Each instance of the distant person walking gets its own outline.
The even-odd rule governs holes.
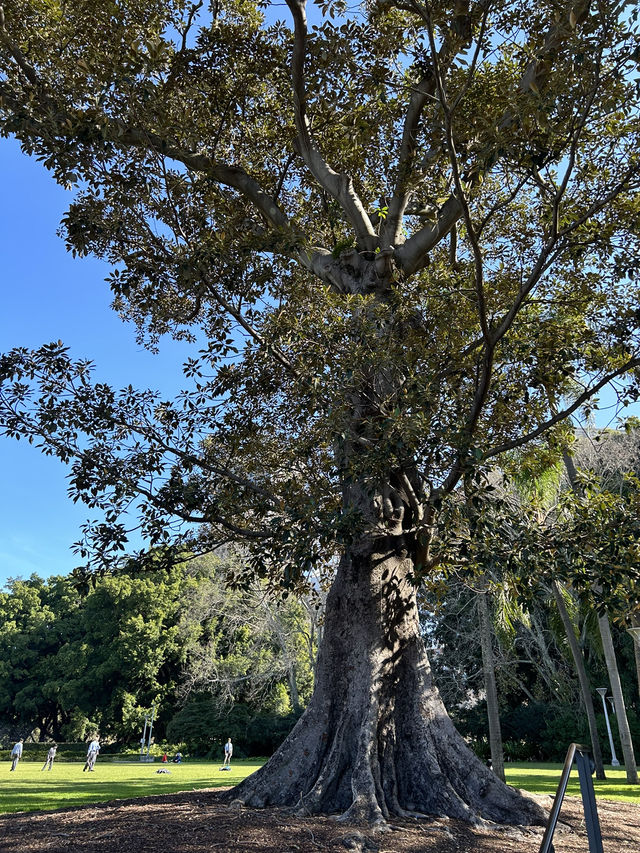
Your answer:
[[[20,739],[13,747],[11,753],[12,764],[9,772],[17,770],[16,769],[19,761],[22,756],[23,750],[23,739]]]
[[[86,762],[83,771],[93,772],[95,763],[100,749],[99,738],[96,736],[90,743],[88,749]]]
[[[57,745],[54,743],[48,751],[45,763],[41,771],[52,769],[53,762],[56,755],[57,749]]]
[[[230,737],[224,747],[224,757],[223,766],[230,766],[230,763],[233,752],[233,745]]]

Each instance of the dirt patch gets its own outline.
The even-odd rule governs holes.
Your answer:
[[[207,853],[223,850],[238,853],[310,853],[314,851],[369,851],[373,853],[520,853],[538,853],[542,834],[542,828],[524,829],[478,830],[452,820],[395,821],[391,830],[377,834],[365,828],[344,825],[330,818],[296,818],[284,809],[254,810],[230,806],[220,802],[220,788],[136,799],[49,812],[19,813],[0,817],[0,852],[5,853],[71,853]],[[640,850],[640,806],[610,801],[597,801],[606,853]],[[563,825],[554,838],[556,853],[585,853],[588,848],[580,799],[566,798],[561,815]],[[549,806],[552,798],[538,798],[542,804]]]

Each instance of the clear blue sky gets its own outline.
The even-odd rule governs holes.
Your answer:
[[[188,345],[165,340],[156,356],[136,344],[134,329],[121,321],[110,308],[110,291],[104,280],[109,268],[95,259],[73,259],[55,232],[72,195],[57,185],[40,163],[23,155],[15,140],[0,139],[0,343],[0,353],[16,345],[33,347],[59,338],[71,348],[72,356],[92,358],[96,366],[96,376],[119,387],[129,385],[157,388],[171,396],[183,385],[181,365],[189,350]],[[58,460],[45,456],[24,441],[0,440],[0,587],[7,577],[37,573],[44,576],[67,572],[81,562],[70,550],[70,545],[79,538],[79,527],[90,515],[84,505],[73,505],[66,495],[66,468]]]

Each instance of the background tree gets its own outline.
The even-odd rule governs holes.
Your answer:
[[[80,740],[98,728],[103,737],[124,744],[138,744],[145,716],[156,703],[155,736],[162,739],[170,722],[176,737],[201,752],[211,749],[213,730],[199,738],[182,731],[180,711],[182,705],[209,704],[209,719],[215,706],[218,724],[232,726],[242,749],[264,756],[286,735],[308,701],[313,687],[313,666],[308,647],[313,622],[299,601],[275,602],[262,587],[247,593],[226,590],[222,579],[233,563],[231,557],[181,561],[175,554],[169,566],[166,551],[149,555],[143,566],[131,559],[110,575],[94,578],[86,589],[72,576],[9,582],[8,590],[0,595],[0,649],[4,658],[0,674],[0,707],[4,720],[41,739]]]
[[[179,565],[165,570],[157,559],[152,573],[137,574],[133,565],[118,575],[99,579],[86,593],[79,590],[74,577],[54,577],[46,581],[34,575],[27,581],[10,581],[7,593],[1,593],[0,641],[4,663],[0,679],[0,699],[3,714],[30,731],[37,727],[40,739],[74,740],[83,738],[89,725],[97,726],[106,738],[138,739],[144,711],[157,699],[166,713],[175,708],[175,692],[181,673],[184,652],[178,628],[184,597],[194,582]]]
[[[181,692],[184,697],[206,691],[217,706],[228,706],[237,701],[259,709],[276,711],[281,714],[298,713],[307,705],[313,689],[314,667],[317,650],[312,640],[313,623],[308,614],[313,612],[317,620],[321,615],[321,594],[315,594],[304,600],[274,598],[264,584],[256,582],[247,590],[228,590],[224,574],[236,571],[241,558],[229,556],[223,561],[202,558],[194,562],[193,569],[203,575],[202,581],[189,592],[183,601],[184,613],[181,626],[186,660],[181,680]]]
[[[242,540],[252,555],[250,572],[294,588],[340,557],[327,607],[314,696],[295,729],[270,762],[234,794],[247,804],[281,803],[376,820],[413,811],[524,822],[541,818],[538,810],[477,763],[452,727],[431,680],[419,630],[415,584],[447,557],[442,513],[448,498],[476,466],[545,435],[552,444],[562,440],[562,422],[614,378],[629,377],[629,395],[637,394],[634,370],[639,366],[637,268],[639,174],[635,18],[616,2],[539,3],[525,10],[517,0],[367,2],[352,9],[332,0],[319,4],[310,30],[304,0],[287,0],[287,24],[246,0],[187,5],[180,0],[59,3],[5,0],[0,18],[0,128],[78,192],[62,225],[69,248],[111,260],[115,305],[152,345],[163,331],[192,338],[195,324],[209,343],[185,368],[194,386],[173,403],[146,392],[92,385],[88,362],[73,362],[61,344],[10,352],[1,360],[2,420],[7,436],[27,436],[71,464],[70,493],[105,512],[105,521],[87,528],[87,539],[106,562],[126,544],[126,529],[119,515],[138,496],[142,527],[153,545],[176,536],[170,519],[203,525],[196,547],[204,551],[228,540]],[[585,390],[552,414],[547,399],[561,399],[573,375]]]

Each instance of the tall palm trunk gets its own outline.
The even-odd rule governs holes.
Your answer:
[[[492,637],[490,613],[487,598],[488,592],[480,592],[477,596],[477,606],[479,618],[482,657],[488,719],[491,761],[493,771],[498,778],[505,782],[503,748],[495,674],[495,665],[492,646]]]
[[[638,776],[633,746],[626,711],[609,622],[608,614],[598,618],[599,626],[603,644],[603,649],[613,697],[626,773],[627,783],[632,784],[638,784]]]
[[[640,698],[640,638],[633,637],[634,657],[635,661],[637,682],[637,689],[639,700]],[[631,618],[633,628],[640,628],[640,620],[636,614]]]
[[[554,580],[552,584],[552,589],[557,608],[562,621],[573,659],[580,686],[581,694],[587,717],[592,748],[592,753],[595,765],[597,779],[602,780],[606,779],[597,727],[596,718],[590,684],[583,657],[574,628],[573,624],[566,607],[561,588],[558,582]]]

